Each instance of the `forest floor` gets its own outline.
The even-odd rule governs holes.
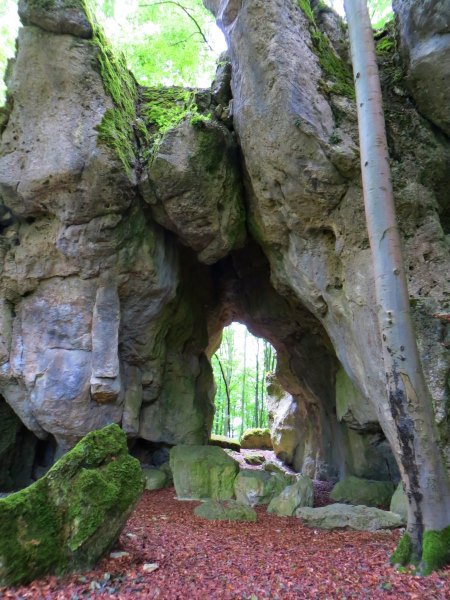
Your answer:
[[[208,521],[195,516],[193,511],[198,502],[177,501],[173,487],[156,491],[146,491],[124,529],[113,554],[106,557],[92,571],[58,578],[48,577],[16,589],[0,589],[0,599],[62,600],[103,599],[217,600],[376,599],[448,600],[450,596],[450,567],[423,579],[409,573],[397,573],[389,563],[389,557],[399,538],[400,532],[383,532],[327,531],[305,528],[298,518],[282,518],[267,514],[265,506],[257,507],[258,519],[256,523]],[[317,485],[318,504],[326,503],[327,487]]]

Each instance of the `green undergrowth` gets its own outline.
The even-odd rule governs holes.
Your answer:
[[[355,95],[351,66],[344,62],[334,51],[326,35],[318,27],[315,13],[311,5],[310,0],[297,0],[299,6],[309,21],[309,30],[312,42],[322,70],[327,79],[332,80],[331,84],[323,80],[322,85],[325,92],[340,95],[354,99]],[[318,10],[321,6],[319,2]]]
[[[382,84],[385,89],[401,84],[405,74],[401,66],[401,62],[398,53],[394,22],[390,21],[384,28],[376,32],[374,36],[377,59],[380,70],[380,76]]]
[[[421,561],[414,553],[414,549],[410,535],[406,531],[400,539],[396,549],[390,558],[391,564],[405,566],[412,564],[419,568],[420,575],[428,575],[450,563],[450,526],[440,531],[425,531],[423,535],[422,550],[422,554]]]

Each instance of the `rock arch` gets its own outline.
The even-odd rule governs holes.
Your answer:
[[[359,181],[354,107],[343,81],[330,81],[311,41],[311,23],[295,2],[207,2],[218,14],[228,35],[232,67],[232,103],[224,113],[224,94],[230,89],[226,69],[210,91],[192,92],[200,114],[214,113],[217,117],[193,120],[187,115],[152,147],[152,160],[147,164],[144,150],[153,144],[154,124],[144,116],[149,102],[164,102],[164,92],[134,90],[136,105],[126,157],[117,151],[117,142],[126,132],[116,114],[124,109],[109,93],[98,60],[103,48],[72,29],[61,11],[61,23],[51,29],[39,11],[28,17],[19,37],[18,54],[8,74],[9,96],[0,149],[0,193],[4,216],[1,240],[0,392],[22,421],[37,437],[55,436],[61,452],[90,430],[111,422],[119,422],[130,437],[166,444],[205,442],[211,425],[213,385],[208,357],[223,326],[234,318],[245,323],[253,333],[269,339],[281,358],[278,378],[305,427],[289,460],[313,476],[335,478],[347,471],[366,475],[375,463],[355,464],[357,454],[374,452],[382,473],[387,458],[379,423],[388,435],[391,418],[384,402],[383,370],[379,351],[370,261]],[[450,142],[418,114],[406,97],[393,97],[388,126],[399,157],[394,166],[399,211],[411,276],[410,284],[421,347],[443,441],[448,439],[448,376],[450,371],[445,320],[433,317],[448,310],[447,278],[450,252],[439,219],[439,206],[448,206]],[[323,25],[332,41],[341,24],[331,15]],[[336,47],[336,57],[347,69],[341,47]],[[118,80],[125,75],[113,61]]]

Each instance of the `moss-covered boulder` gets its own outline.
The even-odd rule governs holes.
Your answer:
[[[209,500],[195,508],[194,512],[196,516],[210,520],[248,521],[255,522],[257,519],[256,511],[251,507],[240,503],[234,500],[223,501]]]
[[[204,499],[227,500],[234,497],[234,481],[239,469],[238,463],[221,448],[213,446],[197,446],[179,445],[172,448],[170,454],[170,464],[173,474],[175,488],[178,498],[188,500]]]
[[[61,574],[76,570],[90,568],[112,547],[141,494],[144,486],[142,471],[139,462],[128,454],[126,436],[117,425],[111,425],[87,435],[54,465],[45,476],[27,488],[0,500],[0,585],[12,585],[28,582],[47,573]]]
[[[265,455],[256,453],[251,453],[253,454],[246,455],[244,459],[247,464],[253,466],[259,466],[263,465],[266,461]]]
[[[303,507],[296,510],[295,516],[301,518],[304,525],[308,527],[326,529],[350,529],[364,531],[374,531],[382,529],[388,529],[399,528],[404,524],[402,518],[397,514],[372,507],[364,506],[352,506],[344,504],[333,504],[328,506],[316,508]]]
[[[389,507],[391,499],[395,489],[393,483],[389,481],[382,481],[368,480],[351,476],[338,482],[334,487],[330,495],[334,501],[344,503],[355,505],[361,505],[377,507]]]
[[[269,504],[267,511],[278,516],[295,516],[295,511],[301,507],[312,507],[314,499],[314,492],[312,480],[305,475],[299,475],[295,483],[283,489],[281,493],[273,498]]]
[[[259,504],[268,504],[274,497],[279,495],[285,487],[295,482],[295,476],[284,475],[280,473],[272,473],[261,470],[251,469],[242,469],[236,478],[234,488],[237,501],[244,504],[252,506]]]
[[[155,467],[143,467],[143,472],[145,479],[145,489],[150,490],[155,490],[163,488],[166,486],[168,478],[166,473],[162,470]]]
[[[231,438],[221,435],[212,434],[208,441],[208,445],[222,447],[220,448],[228,449],[239,452],[241,448],[240,443],[237,439]]]
[[[257,428],[247,429],[243,434],[240,441],[241,448],[246,449],[251,449],[272,450],[273,446],[271,438],[269,429]]]

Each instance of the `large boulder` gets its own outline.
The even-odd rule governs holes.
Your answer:
[[[401,516],[406,523],[408,516],[408,502],[406,494],[404,490],[403,483],[400,481],[391,499],[390,506],[390,511],[397,514]]]
[[[359,506],[351,506],[344,504],[333,504],[328,506],[317,508],[310,508],[306,507],[297,509],[296,516],[302,519],[303,524],[308,527],[326,529],[350,529],[368,531],[375,531],[381,529],[389,529],[401,527],[405,524],[404,520],[398,515],[388,511],[384,511],[373,507]]]
[[[223,435],[211,434],[211,435],[208,441],[208,445],[221,447],[221,448],[233,450],[239,452],[241,448],[239,441],[236,439],[227,437]]]
[[[91,568],[114,544],[143,490],[143,477],[139,462],[128,454],[126,436],[117,425],[112,425],[90,433],[56,463],[46,475],[27,488],[0,500],[0,585],[14,585],[28,582],[47,573],[61,574],[76,570]]]
[[[168,476],[164,471],[159,469],[155,467],[144,467],[143,472],[145,480],[145,489],[150,490],[156,490],[165,487],[168,481]]]
[[[170,456],[170,466],[172,470],[175,488],[178,498],[188,500],[204,499],[225,500],[233,498],[234,494],[234,481],[239,469],[238,463],[221,448],[213,446],[198,446],[178,445],[171,449]]]
[[[272,450],[273,448],[271,437],[269,429],[263,428],[255,428],[251,429],[247,429],[243,434],[240,440],[241,448],[246,449],[251,449]]]
[[[232,500],[224,501],[208,500],[195,508],[194,513],[196,516],[210,520],[243,521],[257,521],[257,516],[256,511],[251,507]]]
[[[252,506],[259,504],[268,504],[274,497],[279,495],[284,488],[295,481],[295,476],[284,475],[280,473],[272,473],[261,470],[251,469],[242,469],[236,478],[234,488],[236,498],[238,502]]]
[[[270,501],[267,511],[270,513],[276,514],[278,516],[294,516],[297,508],[304,507],[312,507],[314,499],[314,492],[312,480],[305,476],[300,475],[295,483],[287,487],[277,496]]]
[[[385,507],[389,506],[394,490],[394,486],[392,482],[388,481],[380,481],[368,480],[351,476],[340,481],[334,486],[330,496],[333,501],[356,505],[361,505],[377,507]]]

